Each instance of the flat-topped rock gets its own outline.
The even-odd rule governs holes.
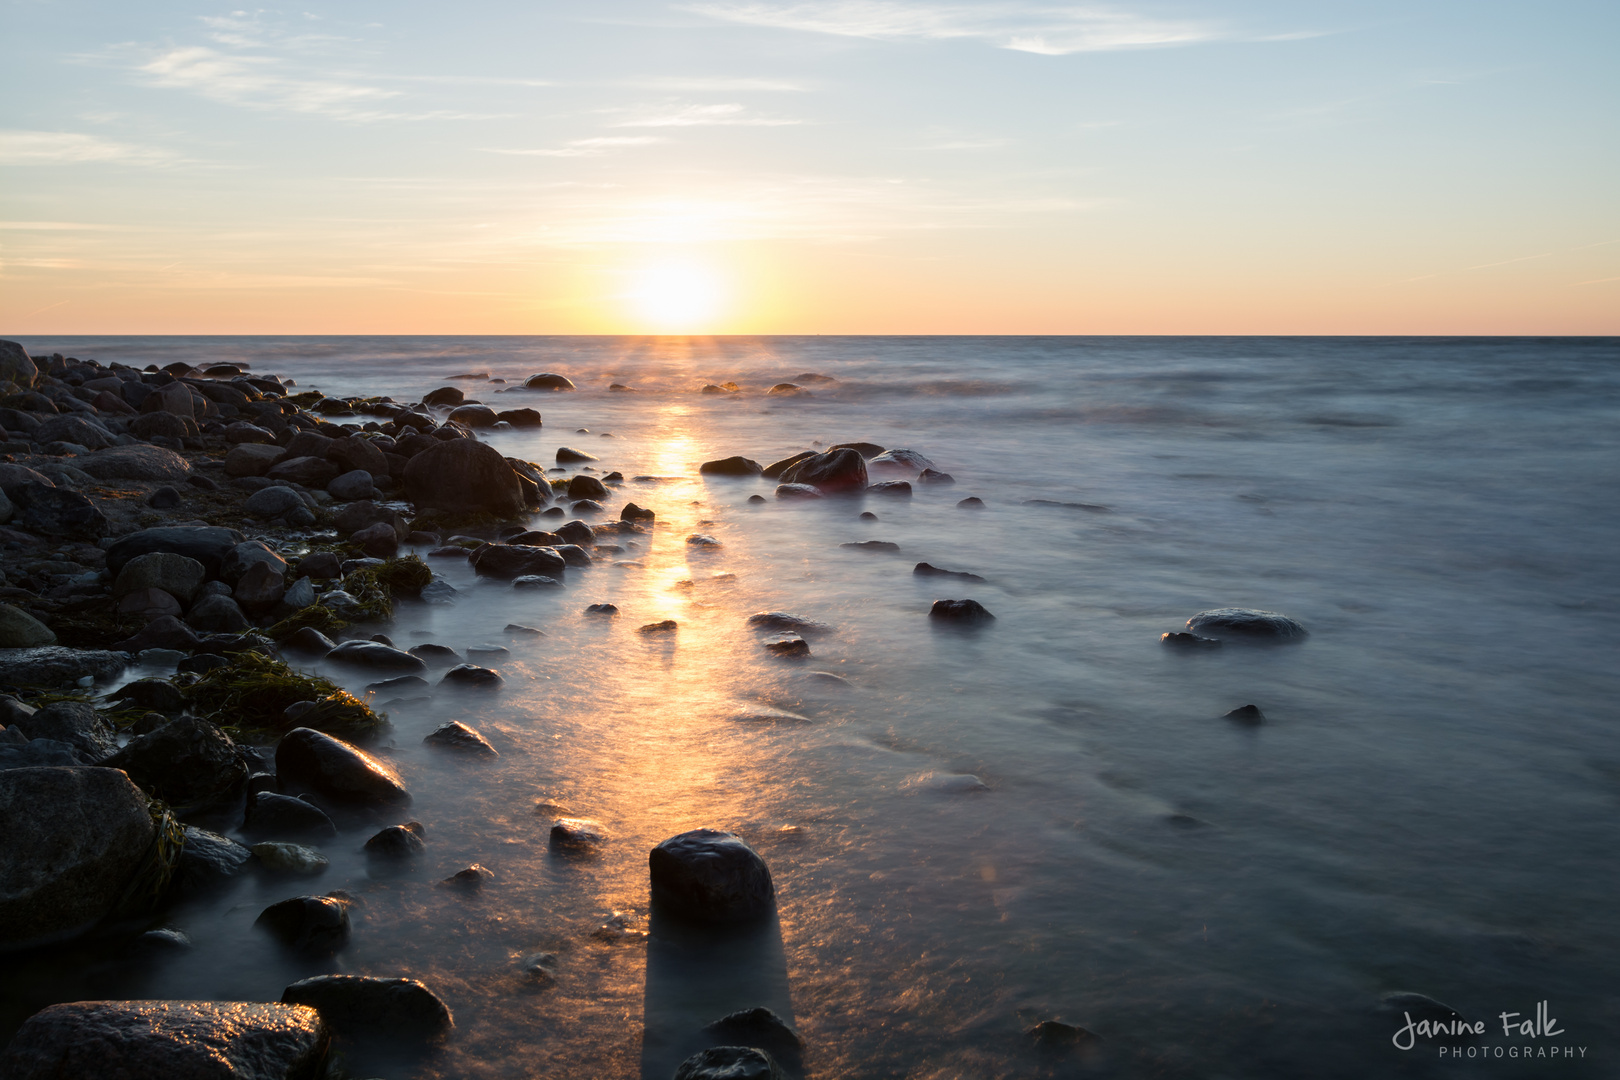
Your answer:
[[[703,923],[732,923],[750,921],[767,915],[775,906],[775,892],[770,872],[762,858],[741,838],[732,833],[709,829],[697,829],[669,838],[650,851],[649,862],[653,901],[680,917]]]
[[[1200,612],[1189,619],[1186,624],[1188,631],[1201,636],[1242,641],[1273,642],[1297,642],[1307,637],[1308,633],[1302,625],[1289,617],[1270,611],[1236,608],[1222,608]]]
[[[406,978],[380,978],[350,975],[322,975],[298,981],[285,988],[281,1000],[285,1003],[312,1007],[338,1035],[350,1037],[381,1037],[411,1041],[434,1041],[446,1037],[455,1027],[452,1013],[440,997],[420,981]]]

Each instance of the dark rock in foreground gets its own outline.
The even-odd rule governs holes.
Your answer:
[[[29,1018],[0,1058],[0,1075],[9,1080],[66,1080],[95,1077],[107,1080],[313,1080],[322,1074],[331,1036],[316,1010],[295,1005],[255,1002],[138,1000],[134,1001],[83,1001],[50,1006]]]
[[[525,507],[522,488],[517,475],[501,454],[490,445],[469,438],[443,440],[411,457],[405,467],[403,477],[406,496],[421,509],[433,509],[455,513],[482,513],[508,517],[519,515]]]
[[[498,671],[491,668],[472,664],[460,664],[447,671],[441,679],[441,685],[447,684],[455,686],[486,690],[497,689],[504,685],[504,680]]]
[[[352,745],[310,728],[297,728],[282,737],[275,751],[276,771],[284,790],[308,790],[340,802],[392,805],[409,802],[410,796],[393,771]]]
[[[684,1060],[674,1073],[674,1080],[787,1080],[787,1076],[765,1050],[752,1047],[724,1046],[706,1049]]]
[[[346,975],[324,975],[302,980],[287,987],[282,996],[282,1003],[313,1007],[337,1035],[344,1037],[378,1037],[416,1042],[442,1040],[454,1027],[453,1015],[442,1000],[420,981],[402,978],[387,979]]]
[[[705,1026],[704,1031],[719,1040],[732,1045],[741,1045],[762,1049],[785,1062],[793,1063],[803,1048],[803,1041],[796,1031],[771,1010],[762,1006],[730,1014]]]
[[[1187,621],[1187,629],[1197,634],[1216,638],[1255,641],[1290,642],[1302,640],[1309,635],[1305,628],[1293,619],[1273,612],[1250,609],[1223,608],[1200,612]]]
[[[278,902],[265,909],[255,922],[290,949],[313,956],[329,956],[340,950],[347,944],[351,931],[348,901],[329,896],[304,895]]]
[[[241,789],[249,773],[242,755],[233,740],[213,724],[200,718],[186,716],[172,721],[147,734],[137,736],[103,763],[106,767],[124,770],[138,786],[173,805],[198,804],[229,795]]]
[[[699,470],[700,474],[741,477],[760,476],[763,470],[758,462],[740,455],[701,463]]]
[[[693,921],[718,924],[744,922],[763,917],[774,908],[775,893],[769,870],[762,858],[740,838],[732,833],[700,828],[668,839],[653,849],[649,857],[653,902],[664,906],[670,913]]]
[[[930,618],[942,621],[976,623],[992,621],[996,618],[980,603],[971,599],[953,600],[944,599],[935,601],[930,610]]]
[[[822,494],[835,494],[845,492],[858,492],[866,487],[868,476],[866,462],[856,450],[842,449],[809,457],[783,471],[780,477],[783,485],[802,484],[810,485]]]

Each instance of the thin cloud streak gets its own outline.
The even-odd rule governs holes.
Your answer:
[[[571,140],[560,148],[524,149],[482,148],[481,152],[513,156],[537,156],[566,158],[602,156],[624,148],[669,142],[665,138],[653,136],[626,136],[622,137],[594,137]]]
[[[916,38],[931,40],[977,39],[1004,49],[1056,56],[1078,53],[1188,45],[1227,36],[1209,23],[1151,18],[1104,7],[1072,6],[1044,6],[1016,3],[983,5],[918,3],[907,0],[836,0],[813,3],[773,3],[721,0],[687,5],[686,10],[721,21],[761,27],[881,40]]]
[[[178,158],[167,151],[120,142],[82,133],[17,130],[2,130],[0,134],[0,165],[21,166],[42,166],[67,164],[110,163],[160,166],[174,163]]]
[[[613,123],[613,127],[755,126],[766,127],[800,125],[803,120],[762,116],[750,113],[745,105],[737,103],[718,104],[688,104],[646,108],[630,118]]]

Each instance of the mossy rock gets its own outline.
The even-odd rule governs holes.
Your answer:
[[[296,671],[284,662],[255,653],[242,653],[231,658],[231,664],[205,672],[188,690],[192,708],[232,734],[282,733],[296,727],[306,727],[350,739],[373,734],[384,728],[387,719],[328,679]],[[316,706],[292,720],[285,715],[287,707],[303,701],[316,701]]]

